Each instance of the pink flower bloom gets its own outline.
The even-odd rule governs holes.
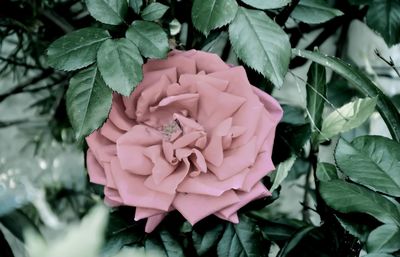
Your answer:
[[[104,185],[105,202],[112,206],[125,205],[136,207],[135,220],[147,218],[146,232],[151,232],[162,220],[169,211],[177,210],[192,224],[212,214],[235,223],[239,221],[236,211],[251,201],[271,194],[259,180],[275,168],[271,160],[272,149],[276,126],[282,116],[282,111],[277,101],[267,94],[250,85],[243,67],[231,67],[225,63],[216,55],[199,51],[192,50],[186,52],[172,51],[166,60],[150,60],[143,67],[144,79],[129,97],[123,97],[114,93],[112,108],[108,119],[102,127],[86,138],[89,148],[87,155],[87,165],[91,182]]]

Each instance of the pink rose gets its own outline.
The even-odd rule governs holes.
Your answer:
[[[171,210],[177,210],[192,224],[212,214],[235,223],[238,221],[237,211],[251,201],[271,194],[259,180],[275,168],[271,160],[272,149],[276,126],[282,115],[282,111],[277,101],[267,94],[250,85],[243,67],[232,67],[226,64],[216,55],[200,51],[191,50],[186,52],[172,51],[166,60],[150,60],[143,67],[144,79],[129,97],[123,97],[114,93],[112,108],[108,119],[102,127],[86,138],[89,148],[87,155],[87,165],[91,182],[104,185],[105,202],[111,206],[126,205],[136,207],[135,220],[147,218],[145,232],[151,232]]]

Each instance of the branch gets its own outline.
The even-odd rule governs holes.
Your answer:
[[[9,64],[10,64],[23,67],[30,69],[33,69],[44,70],[43,68],[36,66],[25,63],[19,62],[15,60],[6,58],[1,56],[0,55],[0,60],[8,63]]]
[[[393,57],[389,57],[389,60],[385,59],[381,54],[378,49],[375,49],[374,51],[378,58],[379,58],[391,67],[396,73],[399,78],[400,76],[400,72],[397,67],[396,67],[392,58]]]
[[[0,94],[0,102],[1,102],[10,95],[19,93],[24,92],[24,88],[31,85],[35,84],[51,76],[54,72],[54,71],[50,69],[46,69],[48,70],[45,70],[38,75],[29,79],[26,81],[18,85],[11,90],[3,94]]]

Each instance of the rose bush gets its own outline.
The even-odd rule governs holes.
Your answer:
[[[282,111],[277,101],[257,88],[250,85],[243,67],[232,67],[226,64],[216,55],[193,50],[185,52],[172,51],[166,60],[150,60],[143,67],[144,76],[143,80],[128,98],[114,93],[111,111],[107,120],[103,126],[86,138],[89,148],[87,155],[87,165],[91,182],[104,185],[105,202],[112,206],[125,205],[136,207],[135,220],[147,218],[145,232],[151,232],[161,221],[169,211],[177,210],[192,224],[212,214],[235,223],[238,222],[237,210],[251,201],[271,194],[259,180],[274,169],[271,156],[276,126],[282,115]]]

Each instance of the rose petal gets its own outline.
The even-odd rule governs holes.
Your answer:
[[[277,123],[280,121],[283,115],[283,111],[280,105],[277,100],[276,101],[273,97],[259,89],[260,88],[253,87],[253,89],[254,93],[258,96],[260,100],[268,111],[272,120]]]
[[[165,213],[165,211],[157,209],[145,208],[137,207],[135,210],[135,215],[134,220],[137,221],[146,218],[156,215],[160,214]]]
[[[120,129],[112,123],[112,121],[108,119],[100,129],[100,133],[105,137],[111,141],[115,143],[118,138],[123,135],[124,131]]]
[[[219,167],[212,165],[213,164],[208,165],[209,169],[219,178],[217,179],[223,180],[228,178],[253,165],[257,154],[256,149],[257,143],[257,138],[253,137],[251,141],[244,145],[240,147],[235,149],[231,149],[224,152],[224,158],[222,163]]]
[[[238,189],[242,187],[247,175],[249,174],[249,169],[246,169],[241,172],[225,180],[220,180],[214,175],[210,173],[204,173],[192,178],[193,177],[188,177],[178,186],[177,191],[184,193],[197,194],[215,196],[220,196],[225,192],[231,189]]]
[[[113,158],[116,154],[116,148],[114,143],[103,136],[97,131],[94,131],[93,133],[86,137],[86,141],[90,149],[101,166],[103,161],[104,162],[110,162],[111,158]]]
[[[254,186],[250,192],[237,192],[237,195],[239,198],[241,200],[224,209],[217,213],[226,219],[228,219],[233,215],[241,208],[250,202],[257,199],[271,195],[271,194],[260,181],[259,183],[258,183]]]
[[[146,157],[147,157],[151,160],[154,165],[151,172],[152,178],[157,185],[174,171],[175,171],[176,167],[175,165],[172,165],[165,160],[162,155],[162,147],[159,145],[155,145],[153,146],[147,147],[143,152]]]
[[[226,63],[222,61],[222,60],[218,55],[201,51],[196,51],[193,57],[196,61],[196,65],[198,70],[203,70],[207,73],[213,72],[221,70],[226,70],[230,68]]]
[[[196,86],[197,82],[201,81],[208,84],[209,85],[220,91],[224,91],[228,88],[229,81],[208,76],[199,74],[194,75],[192,74],[183,74],[179,79],[179,83],[182,89],[183,88],[190,88],[193,92],[197,92],[197,90]]]
[[[244,104],[246,100],[245,98],[222,92],[203,82],[198,82],[197,86],[200,97],[199,102],[198,114],[197,119],[200,124],[207,130],[211,129],[224,120],[230,117]]]
[[[120,205],[123,203],[122,199],[119,194],[118,190],[112,188],[106,187],[104,189],[105,199],[105,203],[112,207],[115,207]]]
[[[177,71],[175,67],[168,69],[150,72],[146,73],[141,82],[135,89],[131,95],[127,97],[123,97],[123,101],[125,108],[125,112],[128,117],[134,120],[136,119],[136,105],[139,97],[142,91],[150,87],[154,87],[155,83],[160,80],[162,76],[166,76],[171,84],[177,82]]]
[[[150,71],[153,71],[176,67],[177,69],[178,75],[190,73],[188,74],[196,74],[197,70],[196,68],[196,64],[195,60],[186,57],[181,55],[174,55],[167,58],[168,59],[158,60],[150,60],[144,65],[143,66],[143,72],[146,73]]]
[[[239,202],[239,199],[235,193],[231,190],[217,197],[209,196],[205,195],[191,194],[178,193],[174,201],[173,202],[173,206],[193,225],[202,219],[222,209],[235,203]]]
[[[145,230],[146,233],[150,233],[159,225],[166,215],[164,212],[163,214],[159,214],[148,218],[146,223]]]
[[[261,152],[263,153],[259,153],[254,164],[250,169],[250,171],[248,175],[244,181],[243,186],[240,188],[244,191],[248,192],[253,188],[255,184],[261,180],[262,178],[275,169],[271,159],[271,153],[267,152]]]
[[[115,126],[122,130],[127,131],[136,124],[135,123],[135,122],[127,116],[125,112],[124,107],[123,101],[121,96],[116,94],[113,94],[113,98],[111,110],[109,115],[109,119],[112,121]]]
[[[106,183],[106,178],[104,170],[100,165],[94,156],[90,148],[87,152],[87,167],[89,175],[90,182],[98,184],[105,185]]]
[[[174,195],[164,194],[147,188],[144,184],[146,178],[142,176],[132,174],[123,170],[121,167],[117,158],[113,158],[111,162],[112,175],[117,186],[119,192],[124,204],[131,206],[142,207],[147,208],[160,209],[166,211],[170,208],[171,204],[174,199]]]
[[[151,190],[164,193],[173,195],[176,191],[177,186],[179,185],[189,172],[189,165],[185,164],[186,163],[181,163],[181,164],[175,171],[158,183],[155,183],[155,179],[154,179],[153,175],[149,176],[144,182],[145,186],[146,186]]]

